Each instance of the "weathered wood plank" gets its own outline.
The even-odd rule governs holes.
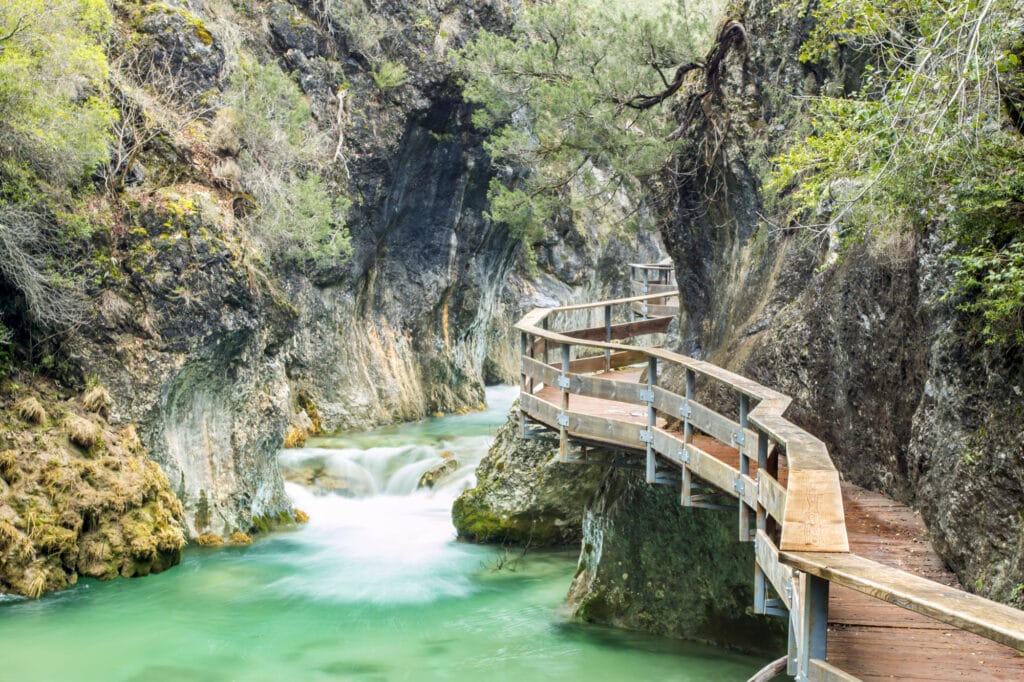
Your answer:
[[[633,337],[666,332],[673,318],[669,317],[657,317],[649,319],[612,325],[611,330],[611,340],[617,340],[628,339]],[[604,326],[564,332],[566,336],[577,339],[591,341],[605,341],[608,329]]]
[[[791,605],[791,601],[787,591],[787,586],[791,585],[794,577],[793,569],[781,563],[778,550],[774,544],[764,531],[757,531],[755,551],[757,562],[770,584],[788,609]]]
[[[678,305],[671,305],[647,303],[645,313],[644,302],[634,302],[631,308],[633,312],[651,317],[663,317],[667,316],[672,317],[678,315],[680,309]]]
[[[686,447],[690,458],[688,468],[696,475],[713,485],[721,491],[734,497],[739,497],[734,487],[738,470],[720,461],[693,443],[689,443]]]
[[[766,471],[758,469],[758,491],[757,495],[758,501],[765,509],[766,513],[780,523],[783,521],[787,494],[786,489]]]
[[[640,393],[646,390],[645,386],[639,383],[578,375],[570,375],[570,392],[574,394],[639,405],[647,405]]]
[[[604,371],[606,367],[606,358],[602,355],[570,361],[570,372],[583,374]],[[611,368],[619,368],[646,361],[648,357],[647,353],[641,350],[625,350],[620,352],[612,353],[610,358]]]
[[[795,551],[815,551],[848,552],[849,548],[838,473],[834,470],[804,470],[794,467],[791,458],[786,503],[782,524],[781,549]]]
[[[808,679],[814,682],[860,682],[860,678],[856,677],[845,672],[823,660],[817,659],[811,659],[809,662]]]
[[[814,575],[956,627],[1017,649],[1024,652],[1024,612],[1014,608],[878,563],[855,554],[785,551],[779,553],[782,562],[801,571]]]
[[[555,368],[540,361],[524,356],[522,359],[524,369],[526,376],[542,383],[547,386],[556,386],[560,372]]]

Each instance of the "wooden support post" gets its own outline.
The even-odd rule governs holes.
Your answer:
[[[739,513],[739,541],[746,542],[751,541],[750,517],[748,508],[744,499],[743,491],[744,481],[743,476],[750,476],[750,460],[747,455],[746,430],[748,425],[749,397],[745,394],[740,396],[739,415],[739,430],[734,439],[739,452],[739,463],[740,475],[737,479],[737,491],[739,495],[738,509]]]
[[[695,372],[687,367],[685,374],[685,397],[683,417],[684,421],[683,432],[683,450],[684,460],[682,468],[682,485],[681,502],[684,507],[693,507],[692,492],[692,475],[688,465],[688,454],[686,449],[693,439],[693,429],[690,417],[690,401],[694,398],[695,390]]]
[[[562,392],[562,399],[561,403],[562,413],[559,418],[560,426],[559,434],[560,440],[559,452],[561,462],[568,462],[568,453],[569,449],[567,428],[568,420],[567,413],[569,409],[569,373],[571,361],[571,347],[567,344],[562,344],[562,350],[561,373],[560,381]]]
[[[656,459],[653,447],[653,433],[657,423],[656,410],[654,406],[654,388],[657,384],[658,365],[657,357],[652,356],[648,358],[647,397],[647,419],[646,466],[646,480],[649,485],[655,483],[656,477]]]
[[[612,310],[610,305],[604,305],[604,312],[605,334],[605,341],[609,344],[612,340]],[[605,359],[605,371],[611,371],[611,349],[607,347],[604,351]]]
[[[549,355],[549,343],[547,339],[543,339],[543,353],[542,357],[545,364],[550,364]],[[548,331],[549,327],[549,316],[545,316],[542,321],[542,328]]]
[[[526,332],[521,332],[520,348],[521,352],[520,373],[520,390],[522,394],[527,392],[527,381],[525,359],[528,341]],[[520,407],[521,437],[526,439],[526,415],[521,404]]]
[[[535,359],[535,354],[536,338],[532,335],[528,335],[527,340],[527,354],[531,359]],[[531,394],[535,392],[535,378],[530,375],[528,382],[528,389]]]
[[[827,646],[827,633],[829,582],[821,578],[802,572],[800,580],[800,595],[799,605],[802,611],[801,616],[800,640],[797,645],[798,653],[798,663],[797,680],[808,680],[809,664],[810,659],[826,660]]]
[[[755,614],[766,614],[767,598],[767,585],[766,576],[756,558],[755,551],[755,579],[754,604]],[[769,446],[769,438],[767,434],[759,429],[758,434],[758,471],[757,478],[759,487],[763,475],[768,475],[765,470],[767,463],[767,454]],[[756,508],[756,530],[766,532],[766,510],[759,501]]]

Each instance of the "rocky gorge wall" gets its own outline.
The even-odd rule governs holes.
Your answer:
[[[168,2],[114,3],[117,34],[107,47],[122,120],[112,165],[77,211],[89,234],[71,246],[87,299],[89,319],[53,356],[71,387],[85,380],[109,390],[112,428],[136,427],[144,455],[158,463],[184,508],[179,518],[184,537],[264,529],[293,519],[276,458],[283,441],[322,431],[364,427],[481,406],[484,382],[508,381],[519,371],[510,344],[512,322],[534,304],[581,300],[628,287],[625,263],[661,253],[656,235],[617,236],[609,228],[565,222],[551,229],[540,249],[537,268],[526,267],[520,243],[486,216],[486,191],[494,173],[453,71],[451,53],[482,28],[501,31],[513,20],[514,4],[501,1],[440,6],[430,2],[336,3],[315,1],[234,3],[218,0],[172,0]],[[250,171],[264,168],[240,125],[239,74],[273,75],[279,71],[297,92],[290,105],[309,111],[289,165],[315,165],[351,206],[344,217],[352,245],[346,259],[286,258],[253,229],[254,187],[269,180]],[[276,103],[269,97],[256,108],[273,116]],[[268,143],[283,145],[279,132],[267,128]]]
[[[680,350],[725,366],[795,398],[789,417],[824,440],[844,478],[910,503],[921,510],[936,547],[967,588],[1020,605],[1024,531],[1019,513],[1024,497],[1020,392],[1024,366],[1020,353],[988,347],[971,334],[956,299],[948,296],[954,280],[939,224],[919,234],[880,230],[859,242],[842,244],[842,226],[814,237],[811,230],[786,225],[764,183],[770,159],[806,126],[806,97],[821,94],[839,95],[857,89],[864,60],[852,54],[831,64],[802,64],[795,57],[812,24],[810,10],[775,12],[764,2],[750,1],[734,10],[745,31],[745,42],[728,53],[717,74],[718,88],[704,102],[704,113],[689,133],[687,152],[704,149],[710,136],[720,145],[721,155],[704,165],[679,190],[661,231],[684,291]],[[711,186],[728,190],[710,195],[701,189]]]

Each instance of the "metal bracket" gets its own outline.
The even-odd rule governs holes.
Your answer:
[[[680,450],[678,456],[681,462],[686,463],[690,463],[690,455],[689,451],[685,449]]]
[[[733,442],[738,445],[742,447],[745,443],[745,434],[742,430],[737,432],[733,432],[732,437]]]
[[[557,384],[559,388],[564,389],[569,389],[571,384],[570,377],[564,375],[560,375],[557,380]]]
[[[646,443],[653,443],[653,433],[649,430],[641,430],[639,433],[639,441]]]
[[[680,409],[680,418],[687,419],[691,416],[692,412],[692,407],[686,399]]]
[[[557,423],[562,427],[569,427],[569,416],[563,413],[557,417]]]
[[[649,403],[654,403],[654,390],[641,390],[639,396],[641,401]]]
[[[734,482],[734,489],[741,497],[744,493],[744,483],[742,477],[738,476]]]

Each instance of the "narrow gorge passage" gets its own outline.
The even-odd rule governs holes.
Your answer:
[[[576,566],[576,551],[532,551],[524,556],[456,541],[450,517],[451,501],[474,479],[474,469],[507,414],[516,388],[489,388],[487,411],[309,441],[307,448],[283,452],[281,461],[290,479],[314,480],[308,487],[289,481],[286,492],[312,517],[307,525],[260,540],[251,547],[187,551],[182,564],[155,580],[80,581],[75,587],[34,601],[0,597],[0,679],[27,682],[63,679],[83,681],[370,680],[633,680],[642,669],[644,678],[674,681],[746,678],[764,662],[695,644],[569,623],[560,608]],[[416,488],[422,475],[441,461],[447,451],[461,463],[431,490]]]

